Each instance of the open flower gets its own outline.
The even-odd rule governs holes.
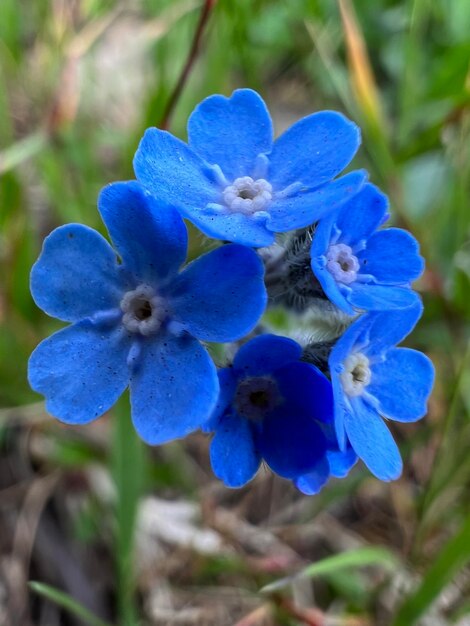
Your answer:
[[[412,349],[395,347],[414,327],[422,312],[422,306],[419,301],[415,306],[399,311],[366,313],[352,324],[334,346],[329,358],[329,364],[334,396],[335,424],[340,448],[344,449],[348,441],[373,474],[384,481],[398,478],[402,469],[402,462],[398,448],[382,417],[400,422],[414,422],[426,414],[426,404],[432,388],[434,377],[434,368],[429,358],[420,352]]]
[[[353,451],[339,452],[333,428],[333,399],[330,381],[315,367],[300,360],[303,348],[291,339],[266,334],[254,338],[242,346],[236,355],[232,366],[219,371],[220,397],[216,408],[205,429],[215,432],[210,451],[212,466],[216,475],[232,488],[242,486],[254,476],[263,460],[279,475],[292,480],[305,493],[312,494],[319,491],[330,475],[345,475],[357,458]]]
[[[81,424],[92,421],[110,408],[129,385],[134,426],[142,438],[153,445],[184,436],[205,421],[216,403],[219,387],[215,366],[199,340],[223,342],[240,338],[252,329],[263,312],[266,301],[262,265],[253,250],[237,245],[223,246],[199,258],[178,273],[186,257],[187,233],[181,217],[170,207],[162,207],[135,182],[111,184],[102,191],[99,200],[99,209],[117,253],[99,233],[83,225],[71,224],[58,228],[46,238],[41,256],[31,271],[31,290],[37,305],[50,315],[72,324],[43,341],[32,354],[29,365],[29,378],[32,388],[45,396],[47,411],[66,423]]]
[[[420,276],[424,267],[418,244],[414,237],[406,231],[398,228],[377,229],[387,218],[388,199],[374,185],[368,184],[337,211],[320,220],[313,239],[311,249],[311,266],[326,295],[336,306],[352,316],[357,310],[380,310],[405,308],[416,303],[417,296],[410,288],[410,283]]]
[[[193,112],[188,123],[188,144],[161,130],[154,128],[147,129],[135,156],[134,165],[137,179],[156,196],[169,202],[208,236],[255,247],[273,244],[275,234],[309,225],[345,202],[359,190],[367,177],[363,171],[353,172],[337,180],[332,181],[351,161],[360,143],[359,128],[342,115],[331,111],[318,112],[298,121],[274,142],[271,118],[263,101],[257,93],[248,89],[234,91],[230,99],[218,94],[207,98]]]

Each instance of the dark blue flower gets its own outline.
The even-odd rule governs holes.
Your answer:
[[[215,431],[210,450],[212,466],[216,475],[232,488],[242,486],[254,476],[263,460],[279,475],[293,480],[304,493],[316,493],[331,475],[345,475],[357,458],[350,449],[343,453],[338,450],[333,427],[333,399],[330,381],[315,367],[299,360],[303,350],[297,343],[287,338],[270,335],[261,335],[244,344],[237,353],[232,366],[219,371],[220,389],[220,400],[205,430]]]
[[[47,411],[66,423],[81,424],[89,422],[109,410],[129,384],[134,425],[141,437],[152,445],[188,434],[205,421],[216,403],[219,387],[215,366],[199,340],[220,342],[233,341],[251,330],[263,312],[266,301],[262,265],[253,250],[237,245],[223,246],[201,257],[178,273],[186,257],[187,231],[179,214],[168,206],[164,209],[135,182],[111,184],[100,193],[99,209],[118,254],[99,233],[83,225],[71,224],[57,229],[46,238],[41,256],[32,270],[31,289],[37,305],[50,315],[72,324],[43,341],[32,354],[29,366],[29,378],[32,388],[46,396]]]
[[[401,474],[402,462],[398,448],[382,417],[400,422],[414,422],[426,414],[426,404],[434,381],[434,368],[428,357],[413,349],[395,347],[414,327],[422,312],[422,306],[419,301],[415,306],[399,311],[366,313],[352,324],[334,346],[329,358],[329,364],[334,395],[335,425],[340,448],[344,449],[348,441],[357,454],[365,463],[372,473],[382,480],[395,480]]]
[[[384,310],[412,306],[418,297],[410,288],[410,283],[420,277],[424,266],[423,259],[419,255],[418,242],[407,232],[397,228],[377,229],[387,218],[388,199],[373,185],[367,184],[361,191],[338,210],[320,221],[315,232],[311,248],[311,266],[325,293],[334,304],[351,316],[358,310]]]
[[[147,130],[135,155],[134,166],[138,180],[157,196],[176,206],[178,210],[208,236],[256,247],[273,244],[275,233],[305,227],[339,206],[359,190],[366,178],[363,171],[353,172],[337,180],[332,181],[351,161],[361,141],[358,127],[337,112],[325,111],[313,114],[297,122],[274,142],[271,118],[263,101],[257,93],[248,89],[234,91],[230,99],[218,94],[207,98],[193,111],[188,124],[188,144],[163,131],[153,128]]]

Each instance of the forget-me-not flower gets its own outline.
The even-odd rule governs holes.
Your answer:
[[[265,334],[254,338],[242,346],[236,355],[232,366],[219,370],[220,396],[217,406],[204,430],[216,431],[209,450],[214,473],[230,487],[242,486],[254,476],[263,460],[280,476],[293,480],[304,493],[315,494],[331,475],[344,476],[357,459],[351,448],[343,453],[338,449],[333,426],[333,400],[331,383],[315,366],[300,361],[302,350],[300,345],[288,338]]]
[[[340,448],[344,448],[348,442],[374,475],[383,480],[397,479],[403,469],[399,450],[382,417],[400,422],[414,422],[426,414],[426,404],[434,381],[434,368],[429,358],[420,352],[412,349],[395,347],[414,327],[422,312],[422,306],[419,302],[410,308],[387,312],[372,312],[365,314],[353,323],[336,343],[329,357],[329,364],[334,395],[335,425]]]
[[[227,342],[242,337],[254,327],[264,310],[266,299],[261,262],[252,250],[238,245],[223,246],[197,259],[179,273],[187,253],[187,230],[179,214],[168,206],[163,207],[136,182],[110,184],[102,192],[99,199],[99,209],[116,250],[97,232],[78,223],[59,227],[46,238],[41,256],[31,271],[31,288],[36,304],[50,315],[72,324],[43,341],[32,354],[29,365],[29,378],[32,388],[45,396],[47,410],[62,421],[73,424],[88,423],[106,412],[129,385],[133,423],[139,435],[150,444],[162,443],[185,435],[205,422],[216,404],[219,388],[216,368],[200,341]]]
[[[315,232],[311,247],[311,266],[326,295],[340,309],[351,315],[358,310],[385,310],[412,306],[418,298],[409,284],[421,275],[424,265],[416,239],[406,231],[398,228],[377,229],[387,218],[388,200],[373,184],[367,184],[361,191],[337,211],[320,220]]]
[[[215,94],[198,105],[188,120],[188,145],[165,131],[153,127],[146,131],[135,156],[134,167],[137,179],[153,193],[174,206],[208,236],[255,247],[267,246],[273,243],[275,234],[309,225],[345,202],[359,190],[367,177],[363,171],[353,172],[333,181],[350,162],[360,145],[360,132],[356,125],[337,112],[322,111],[301,119],[274,141],[271,117],[261,97],[251,89],[239,89],[229,98]]]

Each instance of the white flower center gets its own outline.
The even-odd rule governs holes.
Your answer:
[[[247,215],[251,215],[257,212],[264,210],[272,198],[272,185],[264,179],[259,179],[255,180],[248,176],[238,178],[230,185],[225,188],[223,192],[223,198],[226,205],[231,211],[241,213]]]
[[[250,420],[259,421],[263,419],[269,411],[273,410],[282,401],[276,381],[269,377],[251,377],[243,380],[239,383],[234,400],[234,404],[238,414]]]
[[[122,323],[128,331],[141,334],[147,336],[157,332],[167,316],[168,312],[165,300],[156,294],[154,289],[148,285],[142,284],[134,290],[127,292],[121,300],[120,307],[124,314],[122,318]]]
[[[350,396],[358,396],[362,394],[364,388],[370,383],[372,375],[369,365],[369,359],[363,353],[357,352],[348,356],[343,363],[344,369],[340,376],[344,391]]]
[[[327,268],[336,281],[348,284],[354,282],[357,278],[357,273],[360,267],[358,259],[352,252],[351,247],[345,244],[340,243],[329,246],[326,256],[327,260]]]

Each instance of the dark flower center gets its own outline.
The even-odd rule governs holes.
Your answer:
[[[271,411],[281,403],[282,399],[276,382],[273,378],[266,376],[261,377],[253,377],[242,380],[238,385],[234,401],[235,408],[238,414],[250,420],[257,421],[261,420]]]
[[[246,189],[241,189],[239,192],[239,197],[243,199],[248,199],[252,200],[254,197],[258,195],[258,193],[252,188],[244,188]]]
[[[136,307],[134,313],[136,318],[141,321],[148,319],[152,314],[152,307],[151,303],[147,300],[143,300],[136,303]]]
[[[353,380],[356,382],[364,383],[367,379],[368,370],[362,365],[357,365],[351,373]]]
[[[128,331],[146,336],[153,334],[159,331],[162,324],[168,315],[168,306],[164,299],[157,295],[153,288],[145,284],[141,284],[134,290],[126,292],[120,303],[120,307],[123,313],[122,322],[124,326]]]
[[[250,394],[249,399],[253,406],[265,409],[269,406],[269,394],[265,391],[255,391]]]
[[[349,354],[343,363],[343,370],[340,376],[343,388],[349,396],[360,396],[363,392],[364,388],[370,383],[372,376],[369,359],[366,355],[360,352],[355,352],[350,354]]]

